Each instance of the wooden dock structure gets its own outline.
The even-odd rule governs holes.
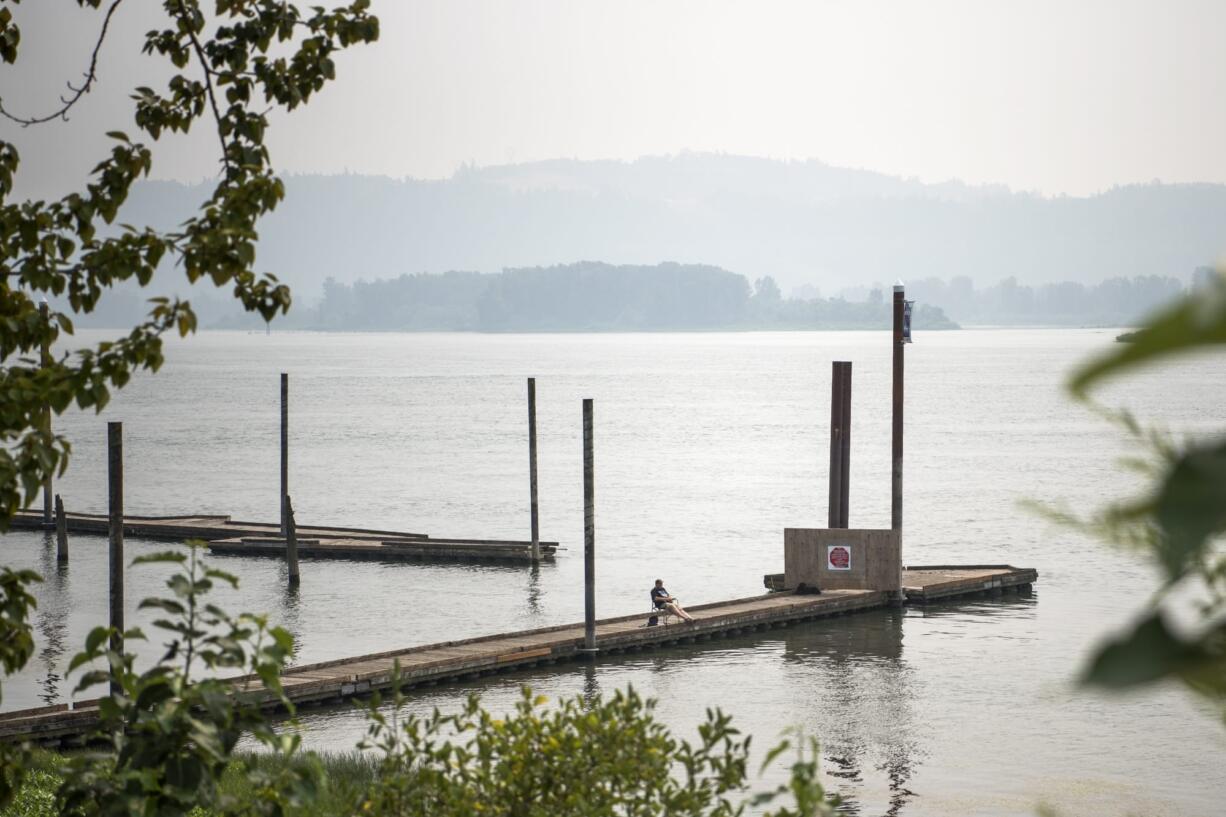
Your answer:
[[[409,689],[586,657],[584,624],[571,624],[400,649],[289,668],[282,677],[285,694],[297,706],[330,704],[391,686],[395,663],[400,665],[403,688]],[[866,590],[838,590],[816,594],[774,593],[689,608],[696,622],[647,627],[648,612],[597,621],[595,644],[600,652],[616,654],[684,643],[703,642],[753,631],[784,627],[802,622],[885,607],[894,603],[890,593]],[[939,566],[906,572],[907,602],[1027,590],[1037,578],[1037,571],[1004,566],[963,568]],[[68,745],[83,743],[96,721],[98,700],[0,713],[0,741],[29,740],[45,744]],[[231,680],[236,693],[251,696],[272,710],[280,706],[274,696],[264,691],[258,679],[248,676]]]
[[[1037,579],[1037,571],[1030,568],[1017,568],[1007,564],[957,566],[953,565],[911,566],[904,568],[902,578],[902,589],[906,603],[925,604],[949,598],[963,597],[980,593],[991,593],[1030,587]],[[764,585],[769,591],[788,592],[792,589],[784,586],[784,573],[763,575]]]
[[[435,538],[422,533],[327,526],[298,526],[300,556],[314,558],[402,561],[411,560],[532,562],[532,544],[527,541],[454,538]],[[138,516],[126,515],[122,518],[124,535],[171,541],[203,539],[213,553],[224,555],[244,555],[284,558],[286,547],[279,524],[236,521],[226,515]],[[67,513],[65,517],[67,533],[105,536],[109,531],[107,514]],[[38,512],[20,511],[13,520],[12,529],[43,530],[42,516]],[[557,542],[539,542],[542,561],[555,561],[558,548]]]

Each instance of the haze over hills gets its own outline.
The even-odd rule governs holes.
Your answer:
[[[773,276],[785,292],[806,284],[832,294],[842,288],[903,279],[968,277],[979,286],[1014,277],[1027,284],[1061,281],[1095,283],[1114,276],[1162,275],[1186,278],[1195,267],[1213,262],[1226,247],[1226,186],[1154,184],[1116,188],[1096,196],[1047,198],[997,187],[974,187],[955,182],[934,185],[811,161],[802,163],[709,154],[687,154],[628,162],[561,160],[463,170],[443,182],[352,176],[288,176],[286,201],[263,223],[257,268],[275,272],[307,302],[317,299],[328,276],[342,283],[452,270],[491,272],[510,267],[547,266],[589,259],[615,264],[699,263],[717,266],[749,277]],[[170,226],[187,216],[205,196],[208,186],[146,181],[136,189],[125,219]]]

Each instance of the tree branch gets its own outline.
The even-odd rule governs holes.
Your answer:
[[[96,69],[99,53],[105,39],[112,17],[123,0],[113,0],[107,11],[101,30],[92,53],[88,70],[85,74],[85,81],[80,87],[74,87],[71,83],[67,83],[68,87],[73,93],[70,97],[61,97],[62,107],[56,111],[45,116],[28,118],[17,116],[6,110],[0,101],[0,115],[12,121],[25,126],[47,123],[56,119],[67,120],[67,113],[91,88],[97,77]]]
[[[213,73],[207,59],[202,46],[192,25],[192,21],[186,18],[186,10],[181,0],[178,4],[178,14],[184,25],[198,59],[204,72],[206,91],[217,127],[217,133],[222,153],[222,160],[227,170],[233,169],[232,165],[228,156],[225,138],[222,132],[222,118],[217,103],[211,78]]]

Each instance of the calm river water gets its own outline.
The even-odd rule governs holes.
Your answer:
[[[124,420],[127,510],[134,514],[209,512],[272,522],[278,511],[278,371],[291,372],[291,488],[299,522],[394,528],[440,535],[527,538],[526,376],[537,376],[543,535],[569,548],[544,568],[304,562],[301,591],[289,596],[279,563],[233,558],[217,561],[243,578],[240,590],[222,597],[229,610],[265,611],[297,635],[299,663],[582,619],[581,397],[596,399],[598,615],[638,613],[656,576],[691,605],[761,592],[763,573],[782,571],[782,528],[825,524],[830,361],[854,361],[851,520],[856,527],[889,526],[889,342],[882,332],[617,335],[205,334],[171,345],[163,372],[134,380],[101,416],[74,414],[57,421],[76,447],[70,472],[58,487],[70,510],[105,511],[105,420]],[[413,707],[452,707],[473,688],[495,709],[511,704],[524,682],[553,697],[633,686],[658,700],[661,719],[688,737],[708,706],[723,706],[762,749],[793,725],[821,738],[829,780],[859,814],[947,815],[1032,814],[1041,802],[1071,814],[1220,815],[1226,784],[1226,729],[1178,688],[1111,699],[1078,691],[1071,682],[1088,648],[1139,610],[1156,577],[1138,558],[1051,526],[1018,505],[1033,498],[1089,509],[1129,490],[1132,480],[1114,462],[1123,450],[1118,431],[1064,396],[1061,385],[1073,363],[1110,345],[1114,332],[1099,330],[969,330],[920,334],[908,351],[905,560],[912,564],[1009,562],[1041,571],[1034,595],[836,618],[774,633],[498,677],[415,695]],[[63,668],[91,625],[105,619],[105,539],[74,537],[71,566],[59,573],[42,534],[13,534],[2,539],[7,564],[38,567],[49,579],[39,590],[38,655],[3,691],[6,710],[66,699]],[[1100,397],[1181,431],[1206,431],[1223,421],[1226,363],[1206,358],[1113,386]],[[346,749],[361,736],[364,721],[348,707],[307,711],[301,725],[311,746]],[[140,597],[158,589],[158,569],[129,570],[130,624]],[[165,546],[129,540],[132,555]]]

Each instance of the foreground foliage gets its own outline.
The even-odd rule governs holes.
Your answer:
[[[138,557],[134,563],[171,565],[167,596],[142,600],[140,608],[157,611],[153,627],[166,642],[154,665],[139,670],[122,644],[146,638],[138,628],[121,634],[102,626],[91,631],[84,649],[71,660],[69,673],[80,676],[75,692],[109,684],[90,749],[64,757],[21,749],[20,769],[27,777],[14,779],[17,797],[2,814],[130,815],[310,815],[359,813],[400,817],[435,815],[667,815],[671,817],[736,817],[753,801],[762,806],[785,794],[795,803],[771,813],[776,817],[832,814],[837,800],[827,797],[819,779],[816,745],[803,741],[788,783],[776,791],[749,797],[749,743],[720,710],[709,710],[695,743],[677,739],[654,716],[654,705],[630,689],[606,699],[577,697],[549,703],[526,689],[512,712],[502,719],[483,709],[475,695],[456,714],[406,715],[407,699],[395,681],[389,705],[377,694],[364,706],[370,724],[358,754],[325,757],[303,752],[293,726],[280,732],[266,720],[261,702],[275,701],[293,713],[279,679],[293,648],[290,634],[253,615],[231,616],[208,599],[218,584],[237,586],[237,578],[205,565],[196,547]],[[236,750],[243,737],[261,746],[259,755]],[[768,764],[791,747],[786,741],[766,756]],[[237,686],[216,676],[244,672]]]
[[[1083,676],[1087,684],[1114,689],[1130,688],[1168,679],[1177,679],[1226,710],[1226,545],[1226,426],[1214,436],[1180,441],[1147,428],[1126,412],[1109,412],[1145,455],[1131,459],[1129,464],[1146,474],[1150,482],[1141,496],[1111,505],[1089,520],[1071,519],[1076,525],[1145,552],[1161,570],[1164,580],[1143,618],[1119,638],[1099,648]],[[1226,342],[1226,275],[1207,276],[1199,287],[1150,320],[1127,344],[1116,344],[1112,351],[1084,365],[1073,377],[1069,388],[1082,399],[1102,380],[1188,352],[1220,349]],[[1175,630],[1163,602],[1175,591],[1190,587],[1205,598],[1199,606],[1199,623],[1189,632]]]
[[[162,0],[163,24],[146,33],[140,51],[166,60],[174,70],[160,90],[143,86],[134,91],[134,125],[154,143],[167,133],[185,133],[199,120],[208,119],[218,138],[220,175],[198,213],[170,233],[123,223],[123,208],[133,184],[153,168],[153,149],[119,131],[106,134],[113,143],[81,190],[55,200],[11,201],[21,166],[15,145],[0,139],[0,530],[6,530],[17,508],[32,501],[44,480],[67,467],[70,441],[51,433],[51,416],[73,405],[102,411],[113,389],[122,388],[139,369],[156,370],[163,364],[162,335],[173,330],[183,336],[195,330],[196,318],[188,301],[154,298],[148,316],[123,337],[56,357],[50,350],[62,334],[73,334],[73,316],[91,312],[110,288],[128,280],[148,285],[160,267],[173,262],[191,283],[206,278],[219,287],[228,286],[244,308],[268,319],[290,307],[290,292],[272,276],[254,272],[257,223],[284,197],[282,182],[273,174],[265,139],[270,112],[298,108],[335,76],[334,56],[346,47],[378,39],[378,20],[368,13],[369,0],[357,0],[336,9],[303,8],[283,0],[215,0],[210,13],[200,0]],[[152,730],[172,727],[142,722],[138,714],[189,692],[224,722],[211,691],[176,675],[142,678],[112,652],[110,670],[125,684],[124,693],[105,704],[107,722]],[[28,618],[36,603],[29,591],[38,574],[0,567],[0,666],[7,675],[26,665],[34,647]],[[102,11],[96,43],[85,64],[84,78],[49,112],[18,112],[0,103],[0,116],[26,127],[64,120],[95,84],[99,55],[124,0],[75,0],[82,13]],[[239,711],[220,732],[177,736],[199,752],[188,765],[164,769],[161,780],[186,797],[203,764],[217,764],[230,733],[250,726]],[[115,796],[154,785],[152,769],[166,748],[145,748],[116,758]],[[23,68],[19,0],[0,0],[0,64]],[[0,807],[10,801],[30,762],[25,747],[0,746]],[[80,792],[80,807],[92,813],[127,813],[118,802],[92,799]],[[223,666],[246,657],[218,644],[206,659]],[[234,620],[232,634],[267,633],[258,621]],[[92,638],[86,653],[104,657],[103,643]],[[68,308],[37,304],[49,295]],[[78,770],[85,779],[99,770],[83,764]]]
[[[285,193],[264,143],[271,111],[291,111],[306,102],[336,76],[334,58],[341,49],[378,39],[378,20],[368,13],[369,0],[357,0],[330,11],[320,7],[304,10],[284,0],[215,0],[211,14],[200,0],[163,0],[164,23],[146,34],[141,51],[165,59],[174,70],[162,90],[142,86],[134,91],[134,125],[151,140],[186,131],[203,118],[216,130],[221,175],[197,214],[170,233],[123,223],[122,211],[133,184],[153,168],[152,148],[120,131],[107,134],[114,143],[82,190],[53,201],[9,201],[21,163],[13,144],[0,140],[0,404],[0,523],[4,528],[19,506],[32,500],[45,477],[66,466],[70,442],[49,432],[48,412],[62,413],[70,404],[102,410],[114,388],[122,388],[137,369],[158,370],[163,360],[161,335],[171,330],[185,335],[195,330],[196,318],[188,301],[153,298],[148,317],[125,336],[57,358],[43,352],[64,333],[73,334],[72,315],[92,312],[109,288],[130,279],[147,286],[162,265],[174,262],[192,284],[205,277],[218,287],[228,286],[245,309],[268,319],[290,307],[290,291],[273,276],[254,272],[257,223],[280,202]],[[50,113],[14,112],[0,104],[0,114],[27,127],[63,119],[96,82],[96,64],[114,16],[123,13],[123,0],[75,0],[83,11],[104,9],[100,32],[82,84]],[[16,0],[0,0],[0,60],[20,69],[21,33]],[[39,312],[38,297],[61,296],[69,309]]]
[[[383,711],[381,697],[375,696],[368,707],[369,729],[361,748],[375,750],[381,757],[375,781],[360,806],[361,812],[386,817],[442,817],[478,814],[515,816],[598,815],[693,817],[733,817],[745,811],[750,740],[733,727],[729,715],[708,708],[695,744],[675,738],[654,716],[654,702],[643,700],[632,688],[606,699],[569,698],[547,707],[547,700],[525,688],[512,713],[501,719],[482,709],[477,696],[471,696],[459,714],[445,715],[436,709],[428,718],[403,714],[405,698],[395,691],[390,714]],[[818,778],[815,744],[807,757],[802,750],[786,787],[753,797],[754,804],[767,804],[780,794],[792,794],[795,806],[769,813],[779,817],[833,814],[837,799],[827,798]],[[771,751],[763,768],[791,746],[786,742]]]

